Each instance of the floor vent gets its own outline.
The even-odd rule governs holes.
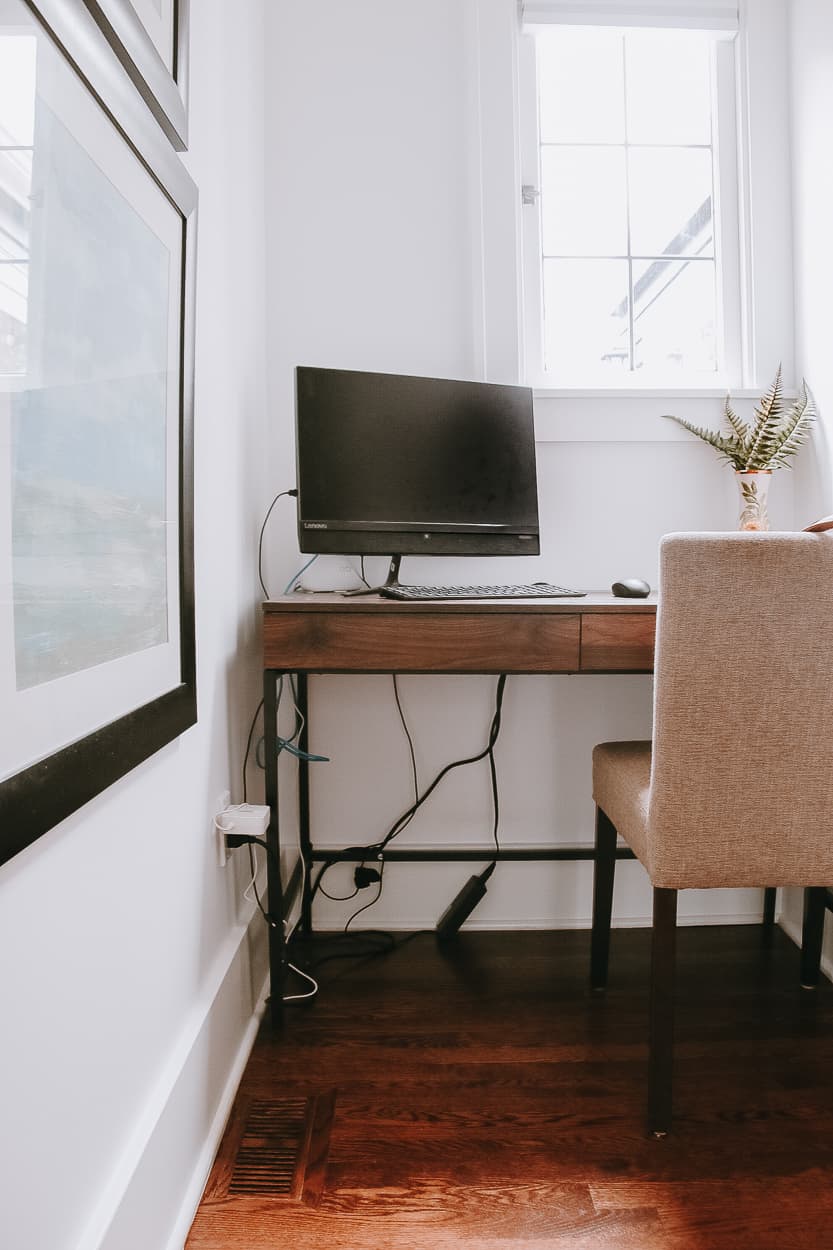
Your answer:
[[[228,1189],[229,1195],[251,1195],[299,1197],[303,1184],[305,1146],[309,1137],[308,1125],[310,1105],[307,1099],[255,1100],[249,1108]]]
[[[204,1195],[204,1201],[224,1201],[235,1198],[255,1197],[317,1204],[323,1190],[335,1098],[334,1090],[325,1094],[306,1098],[250,1099],[237,1106],[229,1124]]]

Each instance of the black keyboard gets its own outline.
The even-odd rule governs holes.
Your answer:
[[[413,601],[547,598],[562,598],[583,597],[587,592],[541,582],[528,585],[425,586],[421,585],[395,585],[381,588],[379,593],[383,596],[399,600]]]

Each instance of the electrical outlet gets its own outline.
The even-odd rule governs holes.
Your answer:
[[[224,867],[228,858],[224,832],[221,827],[225,822],[220,818],[230,805],[231,796],[230,791],[226,790],[218,795],[214,807],[213,830],[217,850],[218,866]]]

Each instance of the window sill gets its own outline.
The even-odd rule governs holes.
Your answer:
[[[761,392],[756,389],[723,387],[715,388],[678,388],[658,386],[651,388],[625,388],[541,387],[533,385],[533,395],[535,399],[696,399],[724,399],[727,394],[731,394],[732,399],[759,399]]]
[[[701,450],[705,445],[674,422],[663,418],[669,413],[682,417],[696,425],[717,429],[724,425],[725,391],[604,391],[542,390],[535,388],[533,394],[536,442],[555,442],[594,443],[684,443]],[[733,406],[745,420],[751,414],[752,405],[761,398],[758,391],[743,390],[732,393]]]

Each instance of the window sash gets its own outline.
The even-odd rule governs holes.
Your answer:
[[[523,336],[527,383],[537,387],[574,389],[589,386],[602,389],[663,388],[669,385],[702,388],[738,385],[743,374],[739,242],[738,229],[739,215],[735,99],[734,44],[724,41],[716,41],[713,74],[713,166],[714,262],[717,266],[716,323],[717,366],[714,374],[646,374],[640,370],[602,380],[597,376],[573,377],[560,370],[545,370],[543,241],[539,196],[522,208],[523,304]],[[537,189],[541,186],[536,49],[534,36],[530,35],[519,39],[520,116],[522,120],[520,150],[522,181]]]

